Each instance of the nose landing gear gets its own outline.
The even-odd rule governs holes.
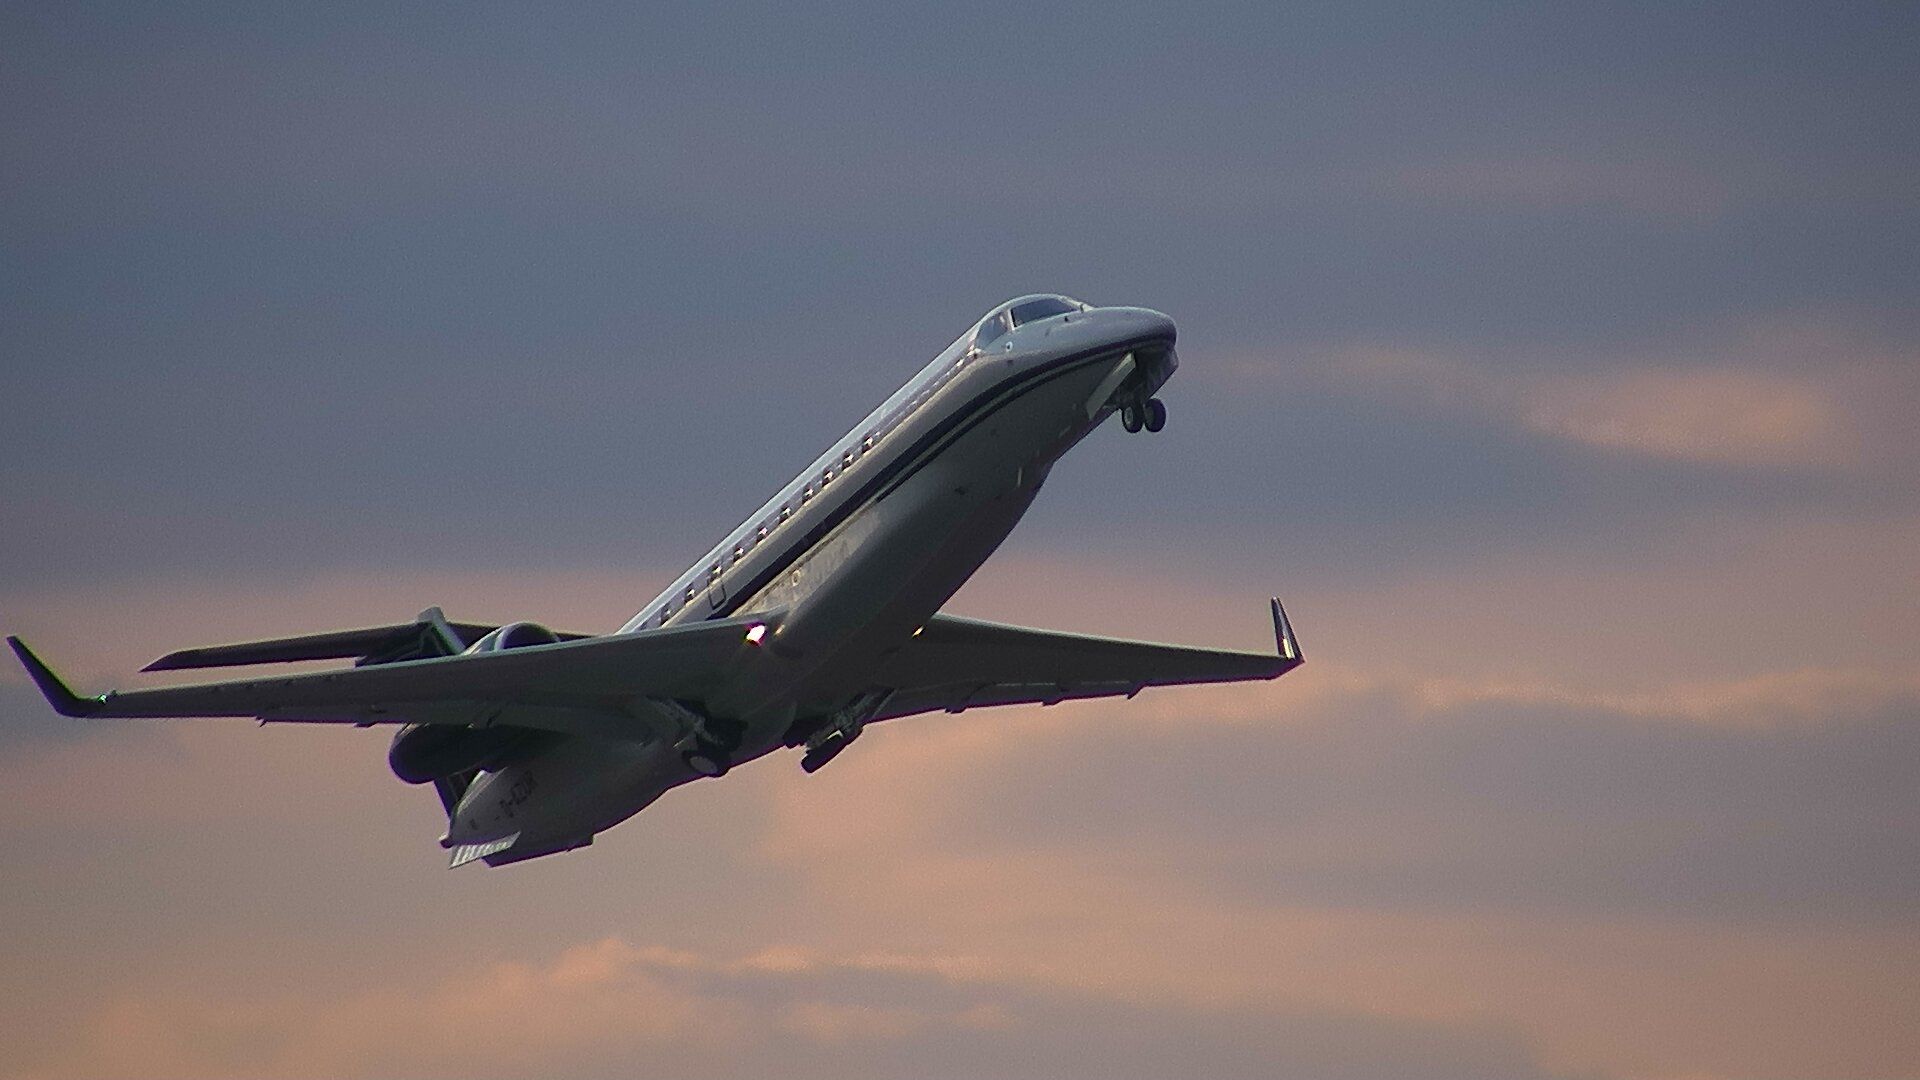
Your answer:
[[[1129,401],[1121,406],[1121,421],[1124,429],[1130,433],[1137,433],[1143,428],[1149,432],[1159,432],[1164,428],[1167,417],[1166,406],[1155,396],[1144,401]]]

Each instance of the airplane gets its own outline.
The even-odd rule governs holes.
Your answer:
[[[1056,460],[1115,412],[1128,432],[1159,432],[1168,418],[1158,392],[1177,368],[1174,321],[1151,308],[1094,306],[1057,294],[1032,294],[997,305],[613,634],[558,633],[529,621],[493,625],[453,622],[431,607],[410,623],[176,651],[146,666],[148,672],[351,658],[353,666],[79,696],[16,636],[7,640],[55,710],[74,718],[254,717],[263,722],[395,726],[388,764],[401,781],[434,786],[448,822],[440,841],[454,867],[477,861],[498,866],[583,847],[676,787],[786,748],[803,749],[801,767],[810,774],[836,758],[872,723],[936,711],[1138,694],[1145,687],[1276,679],[1304,661],[1280,600],[1271,600],[1275,652],[1233,652],[1047,631],[942,614],[941,607],[1006,538],[1032,502]]]

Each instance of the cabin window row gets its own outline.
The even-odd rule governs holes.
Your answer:
[[[722,577],[724,570],[743,560],[747,553],[769,538],[779,525],[790,519],[798,508],[810,502],[814,496],[876,446],[878,442],[913,414],[952,379],[964,365],[964,360],[958,360],[940,375],[924,385],[898,409],[862,438],[858,446],[844,451],[837,467],[828,465],[817,478],[804,484],[798,493],[783,501],[776,514],[758,525],[749,536],[741,539],[732,546],[730,557],[709,565],[704,583],[697,579],[689,580],[681,591],[683,607],[697,599],[702,591]],[[657,615],[658,625],[665,625],[678,608],[671,600],[663,604]]]

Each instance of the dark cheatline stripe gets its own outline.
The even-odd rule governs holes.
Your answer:
[[[950,411],[948,416],[891,461],[752,578],[738,587],[729,587],[727,602],[706,616],[707,620],[729,617],[858,510],[890,493],[917,472],[936,453],[1016,398],[1079,367],[1106,357],[1117,356],[1163,339],[1146,337],[1065,356],[1028,371],[1016,380],[991,386],[961,407]]]

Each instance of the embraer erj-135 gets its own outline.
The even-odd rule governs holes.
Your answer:
[[[580,847],[675,787],[786,747],[804,747],[803,769],[818,770],[875,722],[939,710],[1135,694],[1147,686],[1272,679],[1299,665],[1302,655],[1278,600],[1272,601],[1275,653],[1230,652],[1043,631],[939,614],[940,608],[1011,532],[1060,456],[1116,411],[1127,431],[1160,431],[1167,411],[1155,395],[1176,368],[1174,323],[1142,307],[1095,307],[1057,295],[1031,295],[997,306],[620,628],[602,637],[557,633],[527,621],[496,626],[449,622],[436,607],[405,624],[172,652],[146,671],[353,658],[354,667],[79,697],[15,637],[8,640],[55,709],[71,717],[256,717],[262,721],[397,726],[388,761],[401,780],[435,786],[449,822],[442,840],[454,866],[480,859],[494,866]]]

